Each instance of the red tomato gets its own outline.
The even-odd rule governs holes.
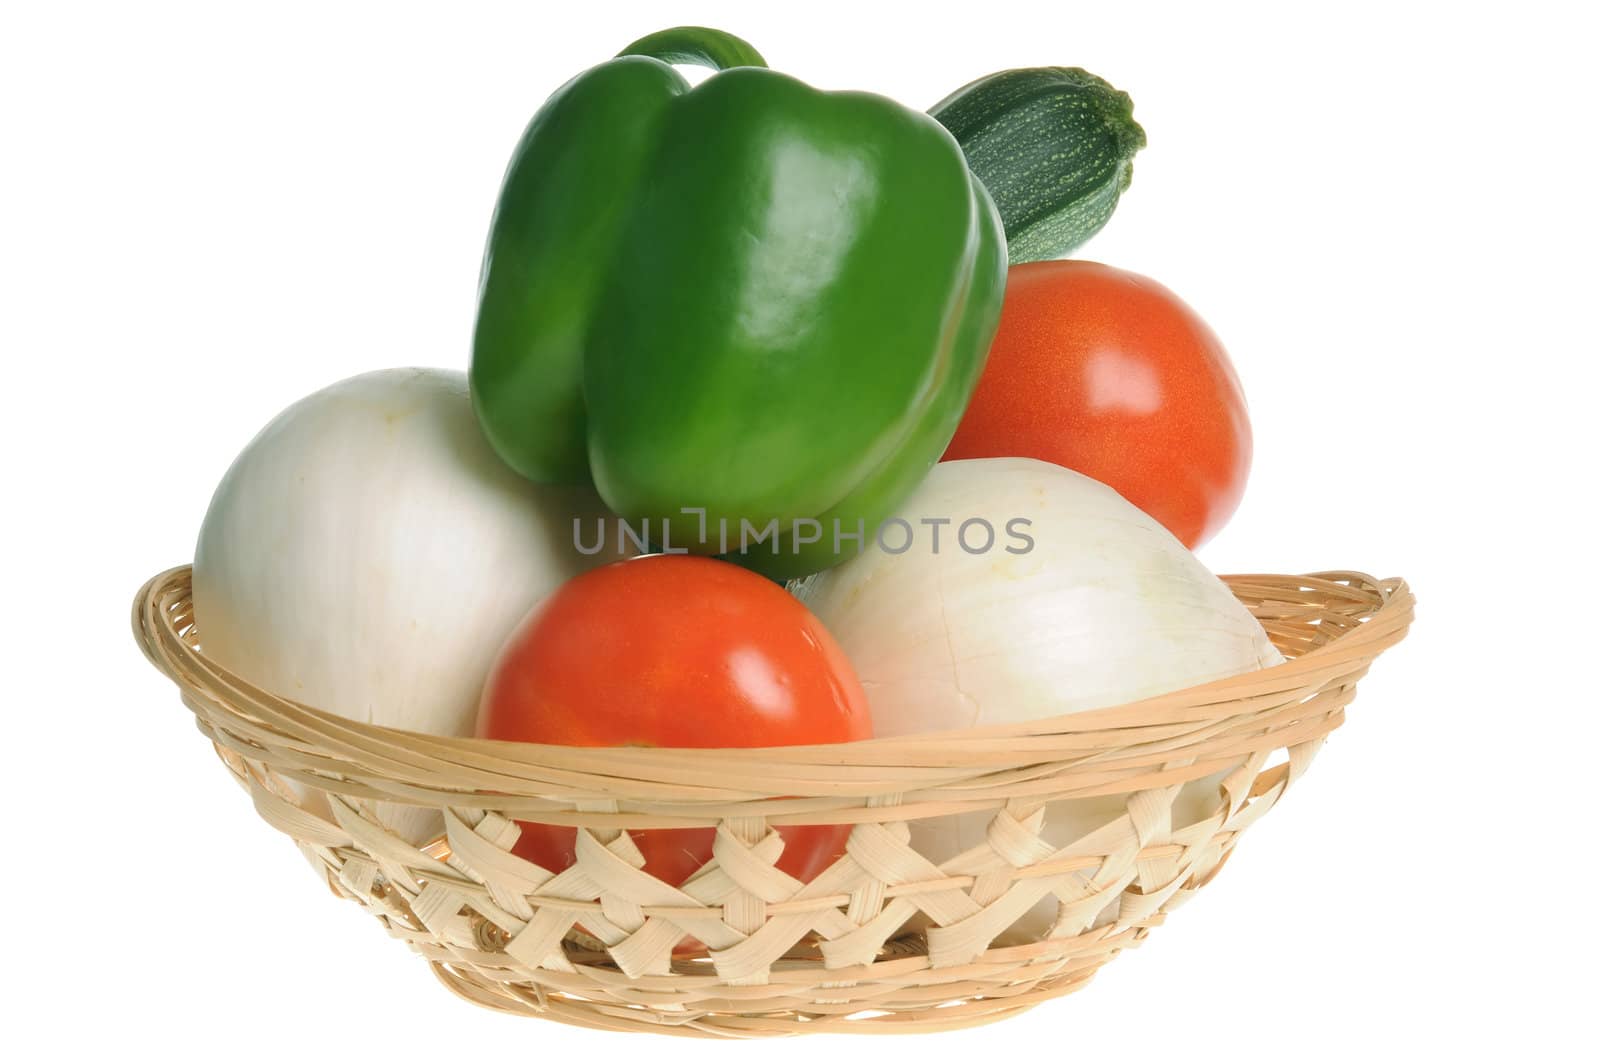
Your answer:
[[[653,555],[602,566],[568,581],[534,610],[504,647],[485,688],[477,733],[490,738],[576,746],[752,747],[827,743],[871,737],[867,700],[850,664],[822,623],[780,586],[730,563],[686,555]],[[633,831],[651,875],[678,886],[711,857],[714,828]],[[786,843],[777,866],[802,881],[812,878],[842,853],[849,826],[779,827]],[[574,860],[576,829],[525,823],[514,852],[554,872],[562,871]]]
[[[1210,328],[1172,292],[1149,278],[1085,260],[1031,262],[1010,268],[1001,322],[978,388],[943,459],[1019,456],[1049,461],[1103,481],[1169,529],[1191,549],[1221,530],[1241,499],[1251,459],[1252,439],[1243,393],[1226,351]]]

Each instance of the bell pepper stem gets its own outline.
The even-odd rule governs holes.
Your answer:
[[[764,59],[749,42],[726,32],[705,27],[681,26],[650,34],[634,42],[618,53],[618,57],[635,55],[651,57],[670,64],[684,64],[706,66],[716,71],[738,66],[767,67]]]

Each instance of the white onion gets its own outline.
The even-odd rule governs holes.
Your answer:
[[[537,486],[517,476],[496,457],[477,429],[464,374],[428,368],[373,372],[338,383],[295,403],[267,425],[236,459],[214,494],[196,548],[193,575],[194,608],[205,655],[267,691],[352,719],[441,735],[471,734],[483,681],[504,639],[533,604],[565,579],[617,555],[615,548],[587,557],[574,547],[573,519],[583,517],[587,544],[603,507],[592,489]],[[425,841],[440,829],[437,814],[397,805],[382,805],[379,818],[414,842]]]
[[[899,513],[912,532],[910,549],[893,555],[907,540],[906,528],[895,527],[855,559],[801,583],[795,591],[831,630],[851,660],[869,697],[876,735],[891,736],[1042,718],[1120,704],[1279,663],[1283,660],[1249,612],[1174,536],[1107,486],[1067,469],[1031,459],[998,458],[940,463]],[[983,843],[990,812],[912,824],[918,851],[938,864]],[[1125,797],[1113,796],[1052,805],[1043,836],[1059,848],[1124,813]],[[1197,821],[1216,809],[1221,774],[1185,786],[1174,809],[1174,827]],[[956,538],[961,524],[979,517],[995,529],[995,544],[987,552],[967,552]],[[1012,929],[1024,938],[1047,928],[1055,903],[1048,898]],[[938,554],[932,550],[931,522],[943,520]],[[976,549],[987,537],[976,524],[966,539]],[[1008,525],[1034,542],[1025,553],[1021,535],[1007,535]]]

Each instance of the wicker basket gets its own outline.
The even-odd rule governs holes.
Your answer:
[[[934,1031],[994,1021],[1082,987],[1102,963],[1139,940],[1218,871],[1241,831],[1275,804],[1336,726],[1373,658],[1405,636],[1414,605],[1405,583],[1352,573],[1226,577],[1288,659],[1288,664],[1133,704],[1026,724],[816,747],[701,750],[563,748],[427,736],[352,722],[277,698],[222,671],[200,653],[186,566],[158,575],[138,593],[134,631],[148,658],[181,688],[183,699],[266,821],[290,836],[336,894],[358,902],[426,959],[449,989],[483,1006],[596,1028],[732,1038],[826,1031]],[[680,888],[648,876],[628,830],[716,825],[715,860]],[[804,885],[773,866],[782,844],[773,824],[854,824],[845,856]],[[909,844],[907,821],[980,811],[990,815],[986,846],[936,867]],[[580,826],[577,864],[556,876],[511,854],[519,820]],[[1108,825],[1058,849],[1039,837],[1050,808],[1099,795],[1126,795],[1124,812]],[[378,826],[371,809],[380,800],[441,809],[444,836],[420,850]],[[1182,784],[1227,771],[1208,818],[1174,827],[1171,809]],[[1058,905],[1051,929],[1019,944],[994,944],[1021,914],[1052,896]]]

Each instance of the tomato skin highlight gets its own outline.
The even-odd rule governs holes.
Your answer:
[[[818,619],[779,585],[730,563],[688,555],[651,555],[603,566],[570,580],[536,607],[507,642],[486,684],[477,726],[481,737],[572,746],[747,747],[815,744],[871,737],[867,699],[845,655]],[[632,831],[649,873],[678,886],[711,858],[714,828]],[[849,826],[778,827],[786,842],[777,866],[798,879],[808,881],[842,853]],[[577,829],[524,822],[515,853],[556,873],[572,865]]]
[[[1031,262],[1009,268],[1002,321],[976,392],[943,460],[1009,456],[1030,457],[1065,466],[1109,485],[1161,523],[1192,550],[1225,526],[1242,498],[1252,455],[1252,438],[1243,391],[1225,349],[1207,324],[1172,291],[1146,277],[1087,260]]]

